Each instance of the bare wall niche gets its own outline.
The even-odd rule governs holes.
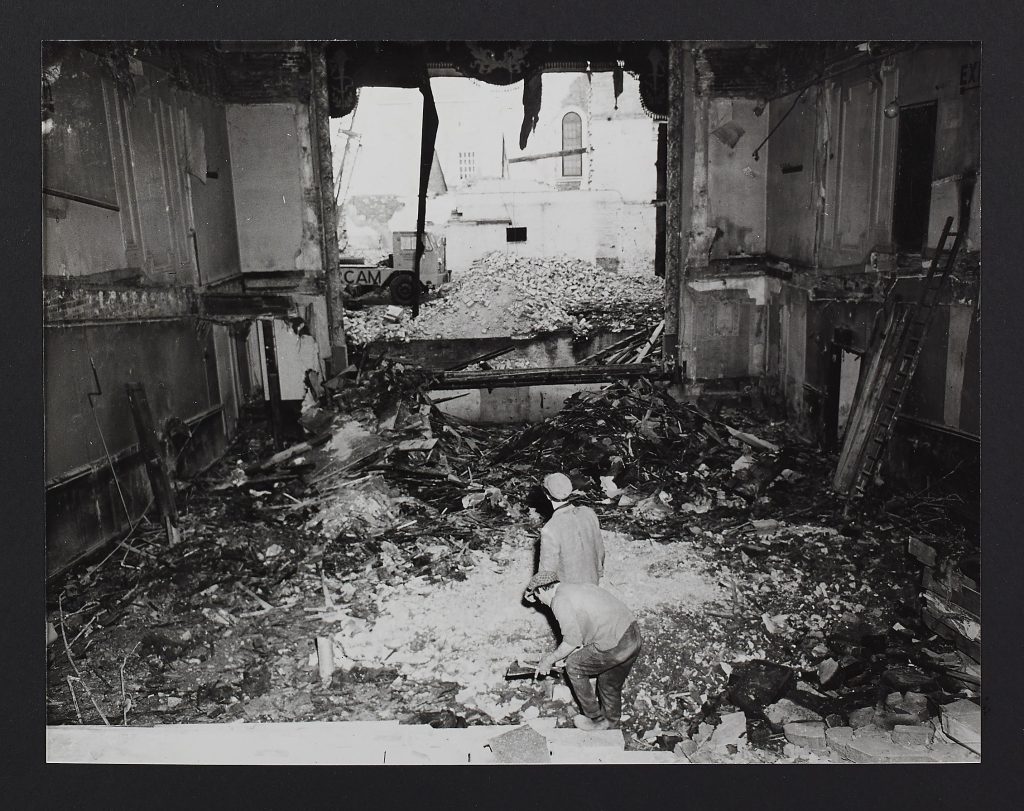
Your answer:
[[[301,166],[298,104],[231,105],[226,109],[233,173],[241,271],[293,270],[300,267],[300,258],[303,251],[303,188]]]
[[[708,148],[709,172],[709,222],[718,228],[719,234],[713,245],[711,258],[722,258],[732,255],[758,254],[765,252],[767,161],[755,161],[751,154],[753,147],[767,136],[768,116],[755,114],[756,101],[744,99],[715,99],[710,112]]]

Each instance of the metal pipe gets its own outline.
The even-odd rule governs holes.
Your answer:
[[[42,190],[44,194],[99,207],[104,209],[116,212],[120,212],[120,206],[88,197],[73,194],[57,190],[44,186]]]
[[[196,229],[193,227],[189,229],[195,258],[198,283],[201,287],[203,285],[203,281],[200,264]]]

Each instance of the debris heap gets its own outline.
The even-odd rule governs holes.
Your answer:
[[[346,312],[346,334],[350,343],[362,346],[375,340],[402,341],[413,339],[526,336],[570,328],[576,335],[588,335],[598,329],[617,331],[653,326],[659,320],[664,283],[648,271],[609,271],[587,261],[569,258],[534,258],[491,252],[440,288],[437,299],[424,303],[416,320],[406,317],[395,323],[385,307],[372,307]]]
[[[575,710],[565,683],[504,682],[505,668],[515,659],[527,660],[553,644],[547,622],[517,599],[532,569],[536,534],[521,505],[529,488],[555,469],[571,473],[579,501],[595,508],[606,531],[606,583],[637,612],[646,646],[626,684],[624,726],[632,749],[673,749],[695,761],[944,760],[978,751],[980,668],[970,656],[981,637],[974,592],[980,585],[970,548],[939,522],[916,520],[912,501],[875,505],[856,520],[826,488],[832,460],[760,413],[675,400],[664,386],[642,380],[575,395],[552,418],[525,428],[479,428],[442,413],[427,395],[428,371],[386,361],[359,374],[359,384],[327,389],[321,413],[307,415],[308,440],[276,453],[251,430],[205,478],[182,486],[181,544],[166,547],[159,528],[142,525],[102,560],[79,566],[53,587],[48,704],[50,723],[158,723],[204,719],[398,719],[444,726],[517,722],[544,714],[568,725]]]

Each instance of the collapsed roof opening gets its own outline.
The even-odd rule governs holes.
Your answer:
[[[419,188],[417,167],[426,168],[419,131],[424,107],[421,93],[412,88],[360,87],[350,113],[332,122],[339,233],[350,300],[345,326],[352,346],[368,346],[437,367],[439,354],[450,355],[452,340],[463,346],[458,360],[469,360],[496,347],[475,347],[480,339],[518,344],[502,357],[485,361],[484,369],[570,366],[642,330],[631,346],[617,348],[621,360],[633,359],[660,322],[664,288],[654,266],[663,234],[658,215],[664,168],[657,163],[660,120],[646,106],[641,78],[625,73],[618,62],[608,71],[559,70],[538,77],[543,103],[525,147],[519,146],[525,80],[503,86],[450,74],[429,79],[439,124],[424,189]],[[420,191],[425,205],[424,247],[419,271],[426,303],[419,314],[396,309],[395,278],[415,275],[414,257],[400,245],[415,232]],[[649,364],[657,361],[660,345],[644,353]],[[449,343],[442,354],[436,342]],[[545,350],[543,341],[559,345]]]

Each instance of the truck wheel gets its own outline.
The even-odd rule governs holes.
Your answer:
[[[412,275],[404,273],[394,276],[389,283],[390,298],[395,305],[405,305],[413,303],[415,293],[415,286],[416,282]]]

